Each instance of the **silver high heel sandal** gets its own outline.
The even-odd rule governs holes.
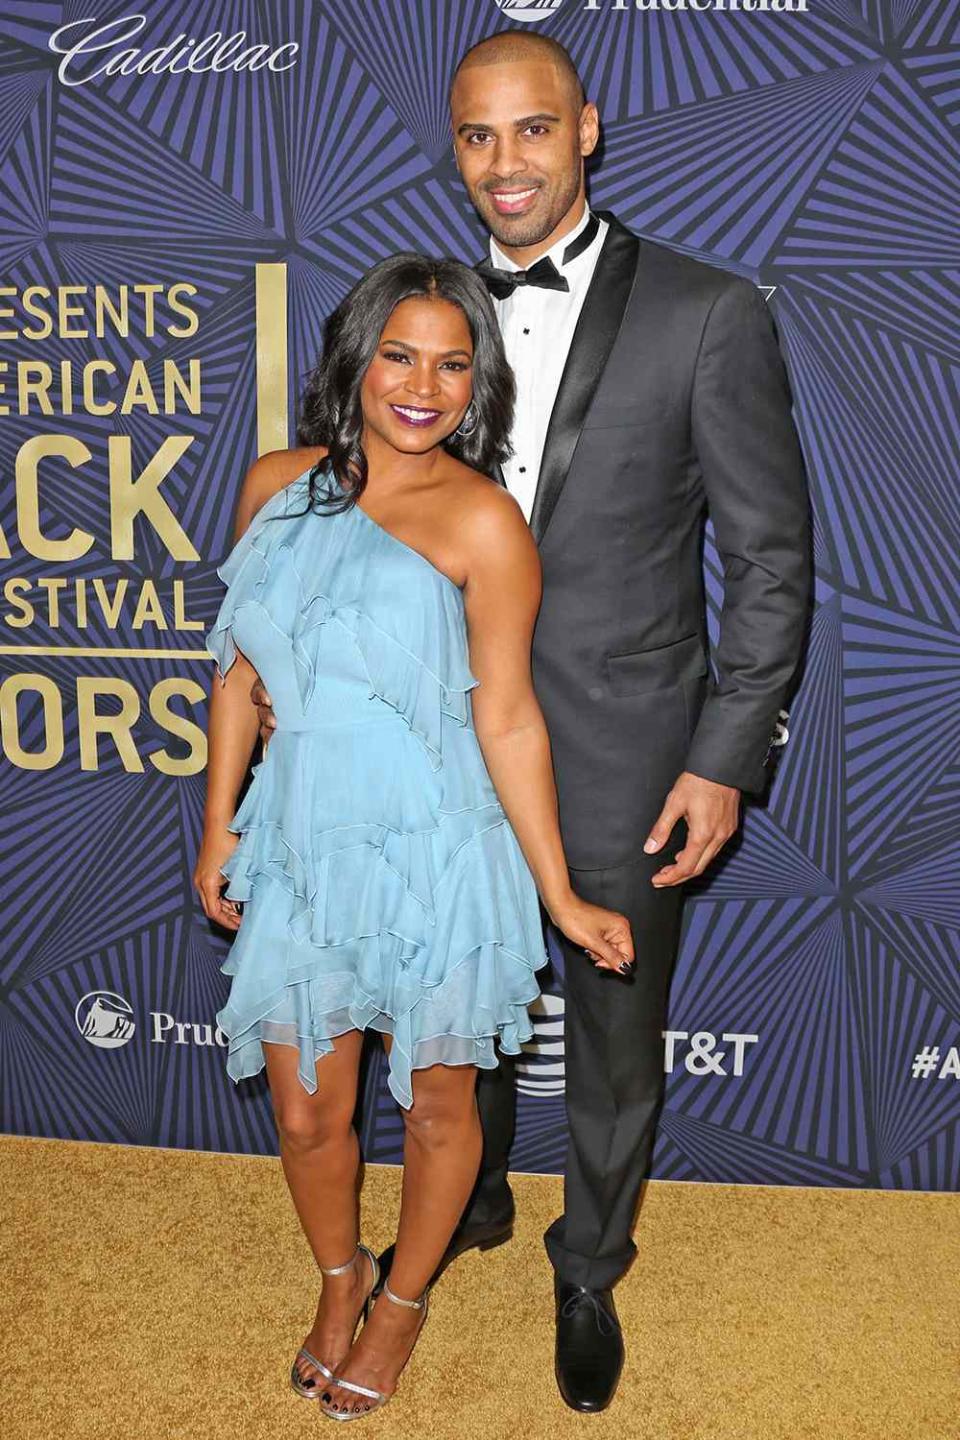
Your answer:
[[[302,1356],[320,1371],[325,1380],[329,1382],[333,1377],[333,1371],[308,1351],[305,1347],[301,1347],[298,1351],[292,1366],[290,1377],[292,1387],[298,1395],[308,1399],[318,1399],[321,1392],[321,1387],[315,1378],[304,1379],[300,1373],[297,1362]],[[359,1243],[351,1260],[337,1267],[319,1267],[323,1275],[340,1275],[355,1266],[361,1253],[369,1259],[372,1271],[372,1283],[358,1318],[365,1321],[369,1313],[374,1291],[379,1284],[380,1269],[377,1257],[369,1248]]]
[[[321,1404],[321,1412],[329,1418],[339,1421],[347,1421],[360,1418],[387,1404],[392,1395],[388,1396],[374,1389],[363,1386],[338,1376],[331,1376],[333,1385],[369,1399],[374,1403],[362,1410],[334,1411]],[[388,1281],[384,1281],[381,1293],[393,1303],[407,1308],[420,1310],[422,1314],[415,1334],[411,1353],[416,1344],[426,1319],[428,1306],[429,1285],[418,1300],[408,1300],[400,1298],[391,1291]]]

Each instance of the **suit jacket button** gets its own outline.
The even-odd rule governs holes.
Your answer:
[[[596,686],[589,687],[588,694],[589,698],[593,700],[600,700],[603,696],[603,691],[602,687]]]

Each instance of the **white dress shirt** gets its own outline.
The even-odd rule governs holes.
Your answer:
[[[501,466],[508,489],[516,497],[529,523],[537,485],[548,424],[575,329],[609,224],[603,219],[589,247],[565,265],[562,260],[563,252],[588,224],[591,213],[587,205],[579,223],[545,252],[569,283],[569,293],[520,284],[507,298],[493,300],[508,360],[516,375],[517,391],[514,426],[510,439],[516,453]],[[490,261],[499,268],[513,270],[525,268],[509,258],[490,236]]]

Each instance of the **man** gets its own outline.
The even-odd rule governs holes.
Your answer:
[[[705,869],[737,827],[741,792],[760,793],[766,780],[771,736],[799,658],[810,581],[808,505],[785,372],[768,311],[754,284],[637,238],[609,212],[592,213],[586,203],[584,161],[599,141],[599,118],[564,47],[542,35],[506,30],[471,47],[457,67],[450,94],[456,161],[469,196],[491,234],[489,257],[476,265],[490,288],[518,389],[512,457],[498,478],[517,496],[540,548],[545,583],[532,652],[535,684],[551,736],[564,843],[576,892],[628,915],[638,955],[635,977],[622,980],[601,972],[564,940],[566,1095],[569,1135],[563,1212],[544,1237],[555,1274],[557,1380],[565,1401],[576,1410],[600,1411],[614,1395],[623,1361],[623,1342],[611,1291],[636,1253],[630,1234],[664,1085],[662,1030],[680,930],[682,883]],[[514,1211],[506,1171],[514,1117],[512,1067],[506,1059],[477,1084],[485,1141],[483,1171],[444,1264],[473,1245],[489,1247],[510,1236]],[[726,579],[716,682],[709,675],[700,546],[705,510],[711,514]]]

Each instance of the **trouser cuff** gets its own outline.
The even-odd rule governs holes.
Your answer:
[[[638,1249],[632,1240],[628,1240],[623,1248],[608,1254],[586,1256],[570,1250],[563,1244],[561,1222],[554,1222],[544,1234],[544,1242],[548,1256],[557,1276],[561,1281],[592,1289],[611,1289],[628,1269],[636,1255]]]

